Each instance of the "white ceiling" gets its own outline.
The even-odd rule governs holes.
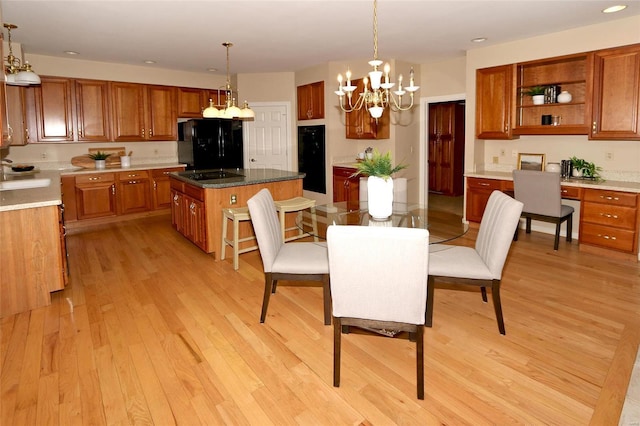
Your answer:
[[[310,0],[302,1],[280,0],[202,0],[198,1],[158,0],[78,0],[74,1],[36,0],[0,0],[3,21],[19,25],[12,33],[13,43],[21,43],[24,53],[72,58],[64,53],[69,50],[79,52],[77,59],[130,64],[204,73],[208,68],[217,68],[220,75],[226,73],[226,54],[221,42],[230,41],[235,44],[230,51],[231,73],[295,71],[326,62],[344,62],[370,59],[373,55],[373,0]],[[441,0],[378,0],[379,59],[398,59],[415,63],[426,63],[464,54],[464,51],[481,46],[470,41],[477,36],[489,38],[482,46],[516,40],[640,14],[640,0],[492,0]],[[603,15],[600,10],[619,1],[629,6],[624,12]],[[156,60],[154,65],[142,64],[147,59]]]

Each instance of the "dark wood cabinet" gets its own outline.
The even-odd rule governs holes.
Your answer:
[[[208,101],[205,97],[205,92],[203,89],[178,87],[177,92],[177,116],[181,118],[202,118],[202,112],[208,105]]]
[[[118,180],[117,187],[117,198],[118,214],[129,214],[151,210],[152,202],[151,182],[148,170],[133,170],[135,171],[120,172],[116,175]]]
[[[19,86],[6,86],[6,116],[5,114],[6,120],[2,120],[7,126],[7,136],[9,137],[8,144],[11,145],[26,145],[28,141],[26,119],[24,88]]]
[[[45,142],[73,142],[75,138],[73,129],[74,125],[73,114],[74,105],[73,96],[73,80],[67,78],[47,77],[41,77],[41,85],[26,87],[27,106],[32,108],[33,114],[27,115],[27,123],[30,143]]]
[[[476,178],[467,178],[466,215],[466,220],[473,222],[481,222],[482,216],[491,193],[495,190],[504,190],[504,181],[496,179]]]
[[[449,102],[440,104],[430,104],[429,109],[429,128],[428,143],[429,155],[428,159],[429,175],[429,191],[451,196],[457,196],[463,193],[464,146],[465,140],[464,132],[465,116],[465,105],[457,102]]]
[[[90,219],[109,216],[114,216],[117,214],[116,203],[116,186],[114,173],[98,173],[78,176],[75,179],[75,203],[77,218],[79,220]]]
[[[349,203],[355,203],[355,205],[359,205],[359,176],[352,176],[356,171],[356,169],[347,167],[333,166],[333,202],[341,202],[345,201]]]
[[[75,107],[77,127],[76,140],[83,142],[106,142],[111,140],[110,125],[109,93],[107,81],[78,79],[74,80],[75,98]]]
[[[346,139],[388,139],[390,136],[390,113],[389,108],[385,108],[381,117],[377,119],[371,117],[370,113],[364,108],[346,114],[345,118],[346,124]],[[356,86],[356,90],[353,93],[352,97],[354,104],[364,90],[363,79],[358,80],[352,80],[351,84]]]
[[[171,189],[171,194],[172,226],[180,233],[204,251],[208,251],[206,212],[204,201],[204,191],[203,189],[177,182]]]
[[[299,120],[322,119],[324,118],[324,81],[321,81],[303,85],[297,87],[298,119]]]
[[[156,169],[151,170],[152,178],[153,208],[154,210],[167,208],[171,207],[172,201],[169,173],[185,170],[183,167],[176,168]]]
[[[480,139],[512,139],[516,137],[513,133],[512,118],[512,106],[515,90],[515,64],[480,69],[476,70],[476,137]]]
[[[629,46],[604,50],[595,52],[593,60],[594,79],[592,102],[592,120],[589,133],[590,139],[609,139],[640,140],[640,43]]]

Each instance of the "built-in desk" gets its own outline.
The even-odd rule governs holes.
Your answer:
[[[640,182],[598,181],[572,178],[561,180],[562,198],[580,201],[579,236],[580,250],[627,258],[638,261],[638,254],[640,215]],[[500,172],[466,173],[466,220],[479,223],[490,194],[494,190],[513,192],[513,179],[511,173]]]

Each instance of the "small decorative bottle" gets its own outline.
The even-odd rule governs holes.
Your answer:
[[[560,103],[567,103],[571,102],[572,98],[572,95],[567,91],[562,91],[557,97],[557,101]]]

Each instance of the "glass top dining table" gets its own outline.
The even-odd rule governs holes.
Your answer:
[[[329,225],[380,226],[418,228],[429,229],[429,244],[438,244],[451,241],[464,235],[469,229],[468,223],[464,223],[461,216],[454,213],[417,204],[394,203],[391,216],[383,220],[375,219],[369,214],[366,202],[335,202],[330,204],[316,205],[315,212],[318,230],[314,232],[312,218],[312,211],[308,208],[296,216],[296,226],[303,232],[321,239],[326,239],[326,231]]]

